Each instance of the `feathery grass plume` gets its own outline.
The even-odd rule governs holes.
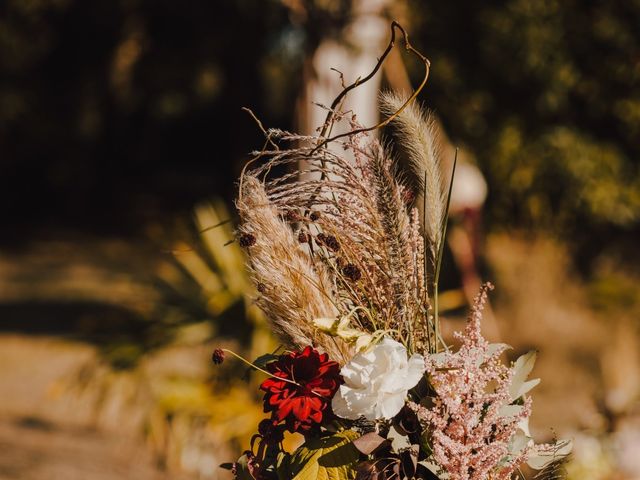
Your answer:
[[[383,148],[379,143],[375,142],[371,148],[371,159],[369,166],[374,189],[372,193],[379,213],[379,219],[388,252],[390,272],[402,272],[413,263],[412,251],[410,247],[410,218],[402,198],[402,190],[394,175],[392,160],[387,157]],[[404,313],[404,307],[410,299],[409,283],[406,278],[391,275],[392,285],[396,304],[401,317]]]
[[[284,132],[270,132],[283,146],[294,145],[290,148],[261,152],[268,160],[249,174],[265,178],[266,195],[273,206],[282,216],[295,220],[298,238],[302,239],[307,255],[315,268],[327,271],[336,290],[334,297],[340,316],[349,316],[353,327],[368,333],[386,332],[414,349],[430,347],[427,332],[429,302],[424,281],[424,245],[420,234],[419,215],[406,204],[409,193],[394,171],[394,163],[380,143],[368,133],[353,135],[341,144],[355,160],[327,149],[314,149],[319,137],[305,137]],[[268,178],[276,166],[296,166],[304,159],[305,170],[299,175],[292,173],[275,178]]]
[[[437,258],[437,253],[442,241],[442,230],[446,214],[446,194],[439,154],[439,147],[433,119],[428,113],[422,111],[416,101],[412,102],[393,119],[392,123],[396,128],[396,134],[400,140],[400,144],[407,154],[409,158],[411,170],[416,178],[416,183],[420,185],[418,197],[416,203],[420,208],[424,208],[424,231],[429,241],[430,258],[434,266]],[[394,92],[386,92],[381,94],[381,110],[388,115],[394,115],[407,99]]]
[[[239,231],[241,243],[244,237],[248,255],[250,272],[260,294],[257,299],[257,304],[267,315],[276,331],[287,344],[299,348],[311,345],[323,350],[336,360],[346,361],[350,355],[348,344],[320,332],[313,326],[313,319],[321,317],[335,317],[338,313],[331,293],[333,288],[332,282],[322,265],[314,265],[300,246],[299,242],[290,228],[280,217],[275,207],[270,203],[263,185],[258,179],[250,175],[245,175],[242,180],[240,195],[237,204],[241,220]]]

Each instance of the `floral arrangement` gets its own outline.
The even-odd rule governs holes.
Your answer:
[[[376,73],[380,63],[369,76],[346,87],[327,110],[327,118],[318,135],[308,136],[268,129],[265,146],[246,167],[240,179],[237,206],[241,222],[238,231],[238,243],[246,250],[249,270],[257,288],[256,304],[263,310],[284,345],[281,354],[267,354],[252,362],[244,361],[266,376],[260,387],[264,394],[264,411],[267,416],[258,426],[250,448],[235,462],[224,465],[239,479],[402,479],[499,480],[513,477],[524,463],[538,470],[557,464],[570,450],[569,442],[535,445],[527,426],[533,403],[528,393],[540,380],[526,380],[535,360],[535,353],[527,353],[508,366],[500,359],[508,345],[488,343],[481,334],[481,315],[491,284],[484,285],[476,299],[464,331],[455,334],[460,347],[454,349],[441,339],[438,309],[438,282],[452,181],[445,182],[431,119],[414,101],[420,89],[407,99],[388,92],[381,97],[382,111],[389,116],[377,126],[366,128],[358,124],[355,115],[339,110],[346,94]],[[410,171],[401,176],[388,146],[378,140],[373,131],[389,123],[395,129],[397,144],[411,161]],[[425,85],[430,63],[411,46],[402,27],[393,22],[391,43],[379,61],[383,62],[394,42],[396,31],[403,33],[406,49],[425,63]],[[292,452],[283,447],[284,432],[302,433],[305,442]],[[339,122],[348,124],[348,133],[331,136],[332,127]],[[215,364],[223,361],[226,354],[239,355],[219,348],[212,354]]]

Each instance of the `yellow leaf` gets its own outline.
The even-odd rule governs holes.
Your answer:
[[[334,318],[320,317],[322,318],[317,318],[313,320],[313,324],[320,330],[328,333],[335,334],[337,325],[336,327],[337,320]]]
[[[285,474],[288,479],[299,480],[353,480],[356,474],[355,467],[359,463],[360,455],[353,442],[359,435],[355,432],[346,430],[332,435],[319,438],[312,438],[306,441],[290,458],[286,469],[279,470],[280,477]]]

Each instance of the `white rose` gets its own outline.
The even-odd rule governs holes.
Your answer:
[[[393,417],[403,408],[408,390],[416,385],[420,380],[425,370],[424,358],[419,354],[414,354],[408,360],[406,348],[398,342],[389,338],[385,337],[380,343],[367,351],[355,355],[351,361],[341,369],[341,373],[345,382],[336,393],[332,401],[332,407],[335,414],[343,418],[354,420],[362,416],[370,420]]]

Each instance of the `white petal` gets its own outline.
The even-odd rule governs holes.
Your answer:
[[[354,420],[358,418],[357,414],[354,418],[354,412],[352,412],[348,405],[346,401],[339,391],[337,391],[332,400],[331,406],[334,413],[338,416],[342,418]]]
[[[404,406],[405,403],[406,391],[405,394],[389,394],[385,395],[381,402],[379,400],[378,418],[383,418],[388,419],[392,418],[399,413]]]
[[[333,413],[339,417],[343,418],[347,418],[351,413],[347,406],[346,402],[340,393],[336,392],[331,402],[331,406]]]
[[[408,370],[405,385],[407,388],[407,390],[412,388],[418,384],[422,377],[426,368],[425,363],[424,357],[419,354],[413,354],[408,362]]]
[[[370,382],[370,369],[371,361],[363,354],[357,354],[352,360],[341,369],[341,374],[345,380],[346,384],[354,388],[366,388]]]
[[[420,381],[425,369],[424,358],[418,354],[414,354],[408,361],[406,348],[400,343],[386,336],[376,345],[355,355],[349,363],[342,368],[341,373],[345,381],[334,397],[332,404],[335,414],[343,418],[354,419],[362,415],[371,420],[383,418],[392,418],[403,408],[408,390],[416,385]]]
[[[387,360],[387,371],[392,371],[405,365],[407,361],[407,355],[406,348],[398,342],[388,337],[385,337],[376,348]]]
[[[383,375],[380,381],[376,390],[381,393],[388,394],[394,394],[398,393],[402,394],[406,394],[405,379],[404,371],[398,371],[394,372],[391,372],[385,375]]]
[[[368,416],[367,415],[374,410],[376,400],[376,396],[370,392],[366,392],[353,390],[347,390],[343,395],[347,403],[350,410],[355,417],[356,418],[362,415]]]
[[[362,410],[368,406],[370,402],[367,402],[365,396],[350,388],[342,385],[332,399],[332,408],[335,414],[342,418],[354,420],[358,418],[362,415]],[[365,400],[363,405],[363,399]]]

